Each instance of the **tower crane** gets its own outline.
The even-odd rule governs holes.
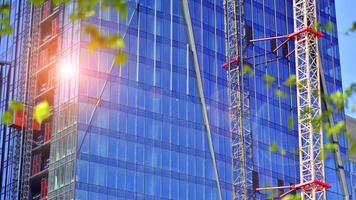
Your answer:
[[[294,52],[295,60],[297,89],[298,129],[299,151],[300,183],[294,185],[277,187],[263,188],[256,188],[257,191],[263,190],[280,189],[289,188],[289,191],[281,195],[282,197],[293,191],[301,190],[302,199],[319,200],[326,199],[326,190],[332,186],[325,182],[324,165],[324,161],[319,158],[323,144],[323,134],[321,126],[315,126],[312,122],[315,118],[321,115],[320,80],[320,64],[318,48],[318,39],[324,35],[313,28],[317,24],[316,5],[316,0],[293,0],[293,11],[294,29],[293,33],[287,35],[258,39],[249,41],[252,43],[275,39],[285,40],[271,52],[275,52],[290,41],[294,40],[295,48],[284,57],[290,57]],[[226,62],[222,66],[227,72],[229,95],[230,128],[232,147],[232,157],[233,187],[234,199],[253,199],[255,191],[253,191],[252,178],[253,167],[252,148],[252,134],[249,123],[249,99],[247,79],[242,72],[245,58],[244,55],[246,37],[246,33],[244,23],[244,8],[243,4],[244,0],[224,0],[226,53]]]
[[[245,200],[254,199],[254,195],[252,179],[253,166],[252,151],[252,135],[250,121],[250,98],[248,85],[249,81],[247,75],[242,73],[241,66],[243,66],[244,60],[239,58],[243,57],[244,51],[246,45],[245,41],[244,25],[243,0],[224,0],[224,7],[225,17],[224,15],[225,31],[226,57],[227,62],[223,64],[223,68],[227,70],[229,105],[230,133],[231,137],[232,155],[233,191],[234,199],[241,199]]]

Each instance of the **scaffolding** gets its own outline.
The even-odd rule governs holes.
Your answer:
[[[27,82],[28,78],[27,78],[29,71],[29,65],[31,41],[31,34],[32,12],[32,8],[31,4],[26,2],[25,3],[21,2],[24,7],[24,17],[23,15],[24,22],[23,26],[22,47],[20,66],[20,76],[19,91],[20,93],[19,100],[26,103],[26,97],[28,92],[27,89]],[[23,135],[26,134],[26,130],[24,128],[20,128],[19,131],[16,131],[15,141],[14,164],[13,172],[12,177],[12,199],[16,199],[20,198],[20,193],[23,186],[20,181],[22,178],[22,169],[23,141]],[[21,114],[24,118],[26,114],[23,111]],[[23,127],[26,122],[22,121],[22,127]]]
[[[32,111],[35,104],[35,97],[34,95],[36,91],[36,83],[35,70],[39,60],[38,55],[39,37],[39,27],[38,25],[41,18],[41,7],[32,7],[32,23],[30,23],[31,37],[31,48],[30,53],[31,57],[28,68],[27,72],[27,76],[25,80],[27,81],[26,94],[26,98],[25,103],[28,108],[26,113],[25,111],[26,118],[22,118],[25,124],[22,128],[27,128],[23,135],[23,154],[21,158],[22,160],[21,190],[22,199],[26,200],[30,198],[31,194],[31,187],[30,183],[31,171],[32,151],[33,143],[33,113]]]
[[[12,180],[13,185],[12,190],[12,199],[24,199],[22,200],[34,199],[40,196],[41,199],[47,198],[48,184],[48,165],[41,160],[49,161],[41,158],[41,153],[49,155],[49,150],[48,145],[51,138],[50,131],[53,128],[46,123],[39,123],[33,119],[33,113],[36,103],[45,100],[49,100],[53,99],[53,95],[48,95],[39,99],[38,91],[39,77],[44,75],[38,75],[40,59],[47,59],[44,57],[40,57],[40,50],[45,47],[45,42],[49,43],[54,41],[46,41],[42,40],[43,35],[41,31],[43,23],[50,18],[42,19],[42,11],[43,7],[37,7],[28,2],[21,2],[24,7],[23,34],[19,79],[19,101],[24,102],[24,110],[14,112],[14,120],[10,127],[15,128],[17,133],[15,140],[15,149],[14,164]],[[43,137],[38,134],[44,134],[44,140],[38,141],[33,140]],[[46,94],[50,90],[42,91],[42,95]],[[44,129],[44,133],[40,131],[42,126]],[[39,191],[38,186],[42,186]],[[54,65],[45,65],[49,67]],[[45,6],[47,3],[51,1],[46,1]],[[41,70],[46,71],[43,67]],[[35,165],[32,165],[33,161]]]

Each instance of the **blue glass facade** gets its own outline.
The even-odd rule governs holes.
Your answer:
[[[103,11],[89,21],[100,26],[102,31],[109,33],[118,31],[125,36],[126,46],[125,50],[129,56],[128,62],[122,66],[115,66],[112,74],[108,72],[115,52],[103,51],[92,54],[85,48],[88,38],[83,34],[81,38],[80,62],[78,132],[76,170],[76,184],[75,195],[77,199],[218,199],[218,194],[202,114],[202,107],[198,93],[196,76],[194,71],[192,50],[187,38],[187,29],[180,0],[163,1],[143,0],[138,4],[134,1],[129,1],[128,19],[126,23],[118,22],[117,14],[113,10]],[[225,73],[220,67],[224,60],[224,34],[222,1],[189,1],[189,4],[204,88],[223,199],[232,198],[230,143],[228,125],[227,91]],[[110,80],[105,90],[100,106],[87,136],[84,133],[96,100],[106,78]],[[84,139],[83,146],[79,148],[80,144]]]

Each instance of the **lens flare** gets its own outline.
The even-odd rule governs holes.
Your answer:
[[[64,60],[64,62],[63,60],[59,66],[59,73],[61,78],[68,79],[74,78],[77,74],[77,70],[75,66],[70,62],[66,60]]]

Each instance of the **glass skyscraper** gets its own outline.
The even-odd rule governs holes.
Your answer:
[[[106,199],[219,199],[219,184],[222,199],[233,199],[232,186],[232,165],[226,72],[221,66],[225,61],[224,9],[222,0],[129,0],[127,20],[120,20],[117,12],[111,8],[103,10],[98,7],[96,15],[82,21],[70,22],[69,17],[76,4],[72,2],[58,8],[46,4],[41,7],[41,20],[35,25],[52,27],[40,34],[47,37],[41,41],[38,48],[49,49],[39,56],[38,65],[30,65],[38,76],[34,76],[39,83],[36,97],[42,100],[51,96],[50,104],[53,111],[50,123],[51,141],[34,147],[33,158],[42,149],[51,152],[42,154],[42,160],[48,160],[47,165],[31,176],[31,199],[37,198],[40,190],[36,181],[48,176],[48,194],[41,191],[40,198],[46,197],[50,200],[75,199],[83,200]],[[294,48],[293,43],[289,43],[274,54],[267,53],[279,45],[280,41],[269,41],[254,44],[247,42],[248,63],[253,71],[249,79],[251,125],[253,137],[254,187],[285,185],[299,183],[299,158],[296,152],[298,145],[298,134],[296,122],[292,131],[288,127],[290,117],[297,122],[296,88],[283,85],[288,76],[295,73],[294,56],[280,59]],[[255,39],[288,34],[293,32],[292,0],[244,0],[247,39]],[[334,0],[317,0],[319,22],[323,25],[331,21],[334,26],[333,31],[324,31],[325,37],[319,41],[322,63],[329,93],[342,89],[336,25]],[[96,24],[104,34],[119,33],[124,37],[128,61],[121,66],[112,64],[116,52],[111,49],[101,49],[91,53],[87,47],[90,39],[85,30],[85,24]],[[17,51],[21,57],[20,46],[22,39],[14,46],[15,36],[25,27],[24,19],[20,18],[19,29],[9,36],[1,36],[0,47],[0,60],[9,60],[19,67],[15,68],[13,87],[19,88],[20,66],[13,55]],[[334,186],[328,190],[327,199],[343,199],[343,191],[340,185],[336,166],[331,156],[325,162],[327,182]],[[11,176],[14,165],[1,165],[9,175],[2,178],[1,199],[10,199],[14,180]],[[12,128],[1,126],[2,141],[11,141],[1,148],[7,155],[13,156],[15,145],[9,144],[15,140],[11,134]],[[25,1],[10,1],[13,15],[10,20],[15,25],[20,16],[24,15]],[[344,138],[339,138],[347,181],[350,188],[350,168],[346,158],[347,143]],[[70,78],[59,73],[61,63],[69,63],[74,69]],[[0,108],[4,110],[9,98],[17,99],[19,94],[6,99],[2,92]],[[267,88],[264,78],[267,74],[275,77],[275,81]],[[284,152],[269,152],[269,146],[275,142]],[[270,193],[256,192],[256,199],[267,199]],[[281,89],[287,96],[275,96],[275,89]],[[6,80],[7,70],[1,69],[2,82]],[[335,117],[336,121],[344,119],[344,112]],[[184,1],[188,4],[189,11],[185,10]],[[0,161],[7,163],[8,156]],[[54,78],[43,78],[50,75]]]
[[[112,73],[108,73],[115,53],[105,50],[95,53],[89,52],[86,48],[87,38],[83,33],[80,38],[78,97],[77,149],[75,169],[75,195],[77,199],[218,199],[218,193],[208,144],[207,133],[203,119],[201,99],[198,93],[196,74],[194,69],[192,47],[188,40],[187,24],[183,14],[182,1],[172,0],[159,1],[150,0],[128,1],[129,9],[127,23],[118,23],[116,11],[99,11],[97,16],[87,21],[100,26],[102,33],[118,32],[125,37],[126,46],[125,50],[130,57],[124,66],[114,66]],[[189,5],[204,91],[217,167],[223,199],[232,198],[230,144],[228,124],[227,90],[224,71],[220,67],[224,60],[224,33],[222,1],[189,1]],[[90,117],[103,85],[106,79],[110,80],[106,87],[99,107],[87,135],[85,133]],[[50,180],[49,196],[60,188]]]

